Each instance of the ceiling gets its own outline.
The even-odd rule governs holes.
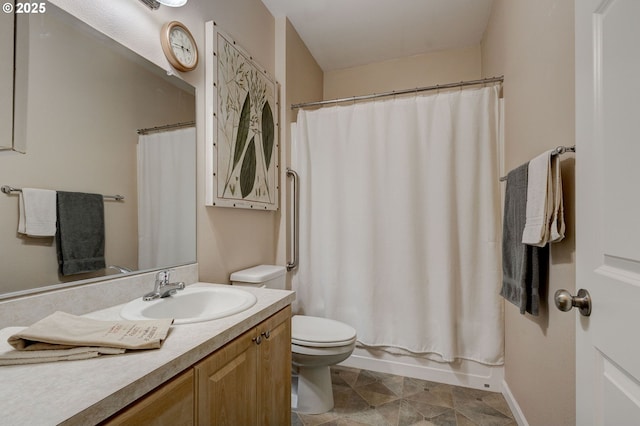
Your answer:
[[[287,16],[322,69],[328,71],[409,56],[432,51],[467,47],[479,44],[490,15],[492,0],[262,0],[275,18]]]

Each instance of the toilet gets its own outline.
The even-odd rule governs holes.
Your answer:
[[[312,316],[294,315],[291,320],[292,326],[292,360],[294,369],[297,373],[297,383],[291,387],[297,392],[292,397],[293,408],[298,412],[306,414],[320,414],[331,410],[334,405],[330,372],[330,366],[340,363],[349,357],[355,348],[356,338],[356,330],[348,325],[334,320]],[[231,285],[285,289],[285,277],[286,271],[284,267],[273,265],[261,265],[231,273]]]

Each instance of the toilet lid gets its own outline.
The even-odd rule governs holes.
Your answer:
[[[325,318],[316,317],[310,316],[296,315],[292,317],[292,343],[303,346],[326,347],[340,346],[347,345],[354,342],[356,337],[356,330],[352,327],[341,322]]]

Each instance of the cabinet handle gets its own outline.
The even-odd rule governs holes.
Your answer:
[[[258,336],[253,338],[252,341],[253,341],[258,345],[260,345],[262,341],[262,336],[260,335]]]
[[[270,335],[270,331],[268,329],[267,331],[262,333],[263,336],[267,339],[269,339]]]

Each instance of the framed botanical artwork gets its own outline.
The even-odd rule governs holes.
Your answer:
[[[240,48],[236,42],[211,21],[206,23],[206,105],[205,112],[207,116],[206,131],[206,168],[207,174],[206,205],[264,210],[277,210],[279,197],[278,172],[279,147],[278,98],[277,84],[264,68],[260,67],[247,52]]]

